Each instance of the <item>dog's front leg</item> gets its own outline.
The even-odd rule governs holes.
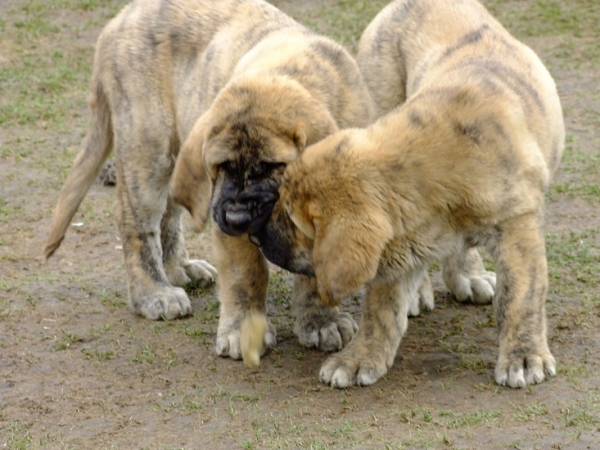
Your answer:
[[[497,244],[492,250],[496,260],[498,284],[494,299],[499,335],[499,355],[495,371],[495,379],[498,384],[516,388],[542,382],[546,375],[553,376],[556,372],[556,364],[547,344],[545,304],[547,289],[547,265],[540,218],[532,214],[506,221],[498,226]]]
[[[258,248],[249,242],[247,235],[233,237],[224,233],[215,225],[213,229],[216,267],[219,274],[217,282],[220,302],[220,315],[217,333],[216,351],[219,356],[228,356],[234,359],[242,359],[240,336],[242,321],[248,314],[255,313],[266,315],[266,297],[268,281],[268,269],[266,261]],[[276,331],[274,326],[267,321],[267,330],[264,338],[263,347],[259,353],[263,354],[270,347],[276,346]]]
[[[411,271],[394,280],[377,279],[368,286],[365,298],[362,317],[357,333],[352,340],[342,351],[331,356],[323,364],[320,371],[320,377],[321,381],[334,387],[343,388],[353,385],[371,385],[384,376],[392,365],[401,340],[407,328],[408,323],[407,312],[421,285],[424,270],[420,268]]]

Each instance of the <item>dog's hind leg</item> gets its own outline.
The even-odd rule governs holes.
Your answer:
[[[338,307],[327,307],[322,303],[317,290],[316,279],[301,275],[294,275],[294,292],[292,302],[292,313],[295,319],[294,332],[302,345],[328,352],[340,350],[350,342],[358,327],[352,316],[348,313],[339,311]]]
[[[165,269],[167,277],[172,285],[182,287],[189,283],[198,284],[214,282],[217,272],[213,266],[204,260],[190,260],[186,248],[182,230],[181,215],[185,209],[169,199],[165,213],[162,218],[161,225],[161,242],[163,253],[163,265]]]
[[[163,252],[161,244],[161,220],[167,208],[168,184],[174,162],[172,147],[173,120],[163,101],[149,93],[144,97],[137,95],[134,102],[128,101],[125,95],[113,96],[115,142],[117,178],[117,222],[122,242],[131,306],[135,312],[149,319],[171,319],[186,315],[192,311],[188,296],[182,288],[172,286],[163,266]]]

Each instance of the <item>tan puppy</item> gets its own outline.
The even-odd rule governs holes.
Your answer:
[[[357,334],[344,350],[330,357],[321,367],[320,380],[337,387],[372,384],[385,374],[393,362],[407,324],[406,313],[428,263],[466,254],[464,266],[473,265],[472,246],[486,246],[495,261],[499,282],[494,298],[499,337],[499,355],[495,371],[497,384],[520,387],[540,382],[556,373],[555,361],[547,345],[545,307],[547,273],[543,232],[544,193],[559,162],[564,143],[564,129],[560,103],[553,80],[534,52],[513,38],[476,0],[397,0],[384,9],[366,30],[360,44],[362,68],[375,89],[382,82],[380,104],[393,92],[406,102],[367,128],[342,131],[307,149],[284,173],[279,199],[270,222],[253,238],[267,257],[288,261],[287,267],[317,276],[319,294],[328,305],[334,305],[365,284],[367,288],[363,314]]]
[[[191,313],[190,301],[181,286],[192,280],[215,277],[216,270],[203,261],[189,261],[181,232],[181,204],[192,212],[196,226],[201,229],[206,221],[212,196],[212,214],[218,226],[214,228],[221,308],[217,340],[217,353],[241,359],[240,332],[242,319],[254,312],[264,316],[268,275],[266,262],[256,247],[249,242],[246,233],[263,226],[277,197],[278,180],[286,165],[307,146],[344,127],[365,126],[372,120],[374,109],[356,63],[341,46],[306,29],[263,0],[151,0],[133,2],[106,26],[97,42],[92,84],[92,114],[87,137],[59,197],[45,253],[48,257],[57,249],[75,212],[114,146],[116,153],[118,224],[123,245],[131,305],[136,312],[149,319],[174,318]],[[357,327],[350,315],[325,306],[319,301],[314,280],[298,275],[293,312],[296,317],[296,331],[302,344],[336,351],[351,338]],[[265,345],[275,344],[275,329],[270,323],[264,337]]]

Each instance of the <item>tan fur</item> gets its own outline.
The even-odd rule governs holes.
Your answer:
[[[233,236],[220,212],[224,197],[234,203],[254,185],[269,181],[271,192],[274,196],[284,167],[295,160],[307,145],[311,145],[342,128],[367,125],[373,117],[373,105],[355,62],[343,48],[329,40],[299,28],[272,35],[242,58],[232,76],[208,110],[197,122],[185,143],[175,166],[171,189],[174,198],[189,209],[199,227],[204,223],[210,199],[212,215],[216,222],[213,228],[216,267],[219,272],[218,284],[221,307],[216,349],[218,354],[238,359],[244,357],[244,339],[240,332],[240,325],[249,310],[264,312],[268,279],[268,268],[261,253],[248,239],[245,231]],[[295,284],[294,301],[295,331],[303,345],[329,351],[339,349],[350,340],[357,326],[349,314],[340,312],[337,308],[325,308],[319,299],[314,279],[298,275]],[[267,332],[262,342],[267,348],[276,344],[275,328],[267,322]],[[271,171],[257,167],[258,162],[278,166]],[[261,142],[260,146],[245,146],[245,139]],[[236,165],[237,170],[227,170],[228,165]],[[238,191],[232,191],[231,183],[236,183]],[[213,186],[212,198],[205,194]],[[248,129],[240,132],[240,123]]]
[[[515,39],[474,0],[396,0],[383,10],[366,30],[360,42],[359,63],[383,117],[368,128],[341,131],[308,148],[300,158],[286,169],[272,219],[259,234],[264,255],[271,257],[268,242],[277,241],[290,250],[285,259],[298,270],[314,269],[321,299],[332,306],[364,285],[367,289],[363,314],[357,334],[345,349],[329,358],[321,367],[321,380],[338,387],[374,383],[389,370],[407,325],[406,314],[421,285],[429,262],[444,261],[444,279],[458,292],[479,288],[494,292],[474,246],[486,246],[495,261],[498,278],[494,300],[500,343],[495,375],[498,384],[519,387],[537,383],[556,373],[555,362],[547,343],[545,309],[547,273],[542,226],[544,193],[558,164],[565,141],[561,107],[553,80],[533,51]]]
[[[214,280],[217,270],[203,260],[189,260],[181,230],[181,215],[184,207],[192,213],[195,228],[202,229],[209,216],[211,205],[213,218],[217,214],[227,180],[224,168],[234,163],[241,192],[257,180],[266,182],[273,198],[283,169],[307,146],[342,128],[367,125],[373,118],[374,109],[356,63],[341,46],[305,28],[263,0],[137,0],[125,7],[105,28],[97,41],[92,82],[91,118],[87,136],[57,202],[45,252],[48,257],[56,251],[78,207],[113,148],[115,152],[118,227],[122,241],[132,309],[148,319],[174,318],[191,313],[190,299],[180,287],[191,281]],[[217,342],[217,353],[241,359],[240,336],[241,321],[248,311],[265,312],[268,272],[264,258],[243,232],[235,237],[223,233],[216,222],[214,229],[221,309]],[[325,307],[319,301],[314,280],[299,275],[296,284],[295,330],[304,345],[335,351],[349,341],[357,326],[349,314]],[[266,348],[275,344],[275,329],[270,323],[264,341]],[[249,200],[250,208],[261,205],[260,192]],[[225,216],[235,219],[243,213],[233,210]]]

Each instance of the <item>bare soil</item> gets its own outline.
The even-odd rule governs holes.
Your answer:
[[[77,99],[61,124],[42,117],[22,123],[7,121],[0,129],[0,448],[100,449],[335,448],[533,448],[600,449],[600,335],[600,301],[598,297],[600,195],[594,194],[599,178],[597,160],[600,137],[600,67],[584,60],[577,68],[559,54],[566,38],[532,36],[523,39],[546,60],[560,88],[572,152],[548,195],[547,216],[550,291],[547,302],[550,345],[559,365],[558,376],[540,385],[520,390],[498,387],[492,378],[498,345],[492,308],[457,304],[443,288],[436,270],[436,310],[411,320],[394,365],[386,377],[372,387],[335,390],[318,381],[319,368],[327,355],[301,347],[292,332],[289,274],[274,268],[270,286],[269,314],[278,331],[278,346],[264,357],[259,370],[248,370],[238,361],[217,357],[213,351],[218,315],[218,297],[214,288],[190,289],[194,315],[183,320],[151,322],[136,316],[127,308],[126,281],[118,237],[112,214],[113,188],[94,185],[56,255],[46,263],[42,258],[42,250],[56,195],[82,139],[87,119],[85,82],[74,80],[75,89],[60,91],[60,97]],[[46,13],[60,31],[51,39],[32,39],[34,48],[20,46],[13,32],[29,13],[21,7],[33,2],[10,0],[0,4],[0,36],[0,75],[0,98],[15,86],[7,74],[24,72],[21,55],[48,47],[48,51],[75,52],[90,65],[95,39],[115,8],[68,9]],[[351,2],[275,2],[280,8],[327,31],[336,27],[336,21],[319,16],[323,7],[343,9]],[[187,233],[191,257],[212,259],[208,234]],[[361,298],[359,294],[342,306],[359,320]],[[507,14],[523,2],[512,0],[497,11]]]

